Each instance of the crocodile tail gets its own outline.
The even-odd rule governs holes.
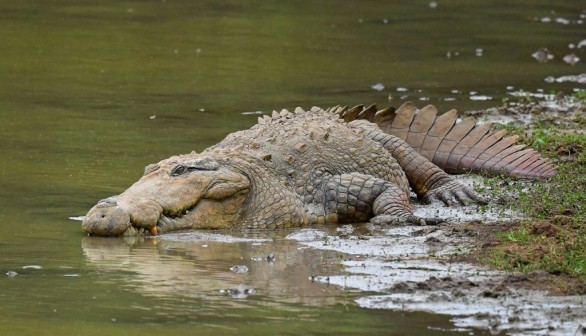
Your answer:
[[[516,145],[519,136],[505,136],[506,131],[494,131],[489,123],[477,125],[475,118],[469,117],[457,122],[458,116],[456,110],[451,110],[439,116],[436,108],[432,105],[428,105],[419,110],[412,102],[406,102],[397,109],[389,108],[378,110],[374,104],[365,108],[362,104],[352,108],[342,107],[329,108],[330,112],[336,113],[347,122],[359,119],[364,119],[377,124],[384,132],[401,138],[422,155],[447,172],[454,173],[472,172],[505,173],[511,176],[534,178],[546,178],[557,174],[556,168],[549,159],[541,157],[539,153],[534,150],[523,145]]]

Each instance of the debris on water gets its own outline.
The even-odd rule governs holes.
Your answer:
[[[577,48],[579,49],[583,47],[586,47],[586,39],[583,40],[582,40],[577,44]]]
[[[264,112],[259,110],[257,111],[251,111],[241,112],[242,115],[248,115],[263,114]]]
[[[531,56],[541,63],[545,63],[549,61],[550,60],[554,59],[554,55],[550,53],[548,49],[546,48],[541,48],[532,54]]]
[[[198,111],[201,112],[205,112],[205,108],[199,108]]]
[[[453,97],[444,97],[443,100],[446,101],[454,101],[457,99]]]
[[[481,101],[492,100],[493,98],[494,97],[483,95],[473,95],[469,97],[470,100],[477,101]]]
[[[248,268],[247,266],[243,265],[236,265],[231,267],[230,266],[230,270],[235,273],[247,273],[249,269]]]
[[[202,248],[206,248],[209,246],[206,244],[202,244],[201,246]]]
[[[33,269],[38,270],[42,269],[42,266],[38,265],[25,265],[27,266],[23,266],[22,269]]]
[[[427,97],[420,97],[419,100],[422,101],[429,101],[429,98]]]
[[[434,9],[438,7],[438,3],[434,1],[430,1],[432,2],[429,2],[428,6],[430,7],[428,8]]]
[[[153,120],[156,119],[156,114],[154,114],[150,116],[149,119]]]
[[[573,53],[571,54],[569,54],[563,57],[563,61],[569,64],[574,65],[580,61],[580,58],[576,55]]]
[[[586,84],[586,73],[582,73],[584,74],[575,75],[571,75],[561,76],[557,78],[550,76],[546,77],[544,80],[549,83],[553,83],[554,81],[558,83],[570,82],[574,82],[582,84]]]
[[[452,91],[451,89],[451,93],[456,94],[460,94],[461,92],[461,91],[457,89],[453,89]]]
[[[220,293],[229,295],[233,298],[238,299],[244,299],[248,297],[249,295],[257,293],[255,292],[257,291],[253,288],[242,284],[234,288],[224,289],[220,289]]]
[[[510,85],[505,88],[509,91],[514,90],[514,86],[513,86]]]
[[[77,273],[67,273],[69,274],[65,274],[62,276],[67,277],[78,277],[81,275]]]
[[[13,278],[17,276],[18,274],[17,272],[13,271],[8,271],[6,274],[8,277]]]
[[[457,51],[448,51],[446,54],[446,58],[451,59],[452,57],[456,57],[460,56],[460,53]]]
[[[69,217],[68,219],[76,221],[83,221],[85,218],[85,216],[71,216],[73,217]]]
[[[385,89],[385,86],[381,83],[376,83],[371,86],[372,89],[376,91],[380,91],[379,92]]]
[[[559,17],[555,19],[555,22],[558,23],[566,25],[571,23],[570,20],[569,20],[565,18]]]
[[[543,18],[538,18],[539,21],[543,23],[550,23],[552,21],[550,17],[541,17]]]
[[[398,92],[408,92],[408,89],[404,87],[397,87],[396,90]]]
[[[475,51],[475,55],[479,57],[483,56],[483,52],[484,52],[483,48],[476,48]]]
[[[390,22],[388,18],[384,18],[382,21],[383,24],[388,24]]]

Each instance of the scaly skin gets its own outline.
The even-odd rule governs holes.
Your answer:
[[[425,201],[440,200],[446,203],[473,201],[485,202],[480,196],[456,182],[448,175],[397,137],[385,133],[375,124],[365,120],[354,120],[358,116],[385,119],[371,109],[353,113],[341,119],[337,114],[316,109],[310,112],[303,111],[274,113],[272,117],[259,118],[259,123],[248,130],[230,134],[224,140],[200,153],[176,156],[146,167],[144,176],[122,194],[101,201],[91,209],[82,224],[83,231],[91,235],[109,236],[116,235],[154,234],[189,229],[270,229],[305,226],[313,224],[361,222],[370,220],[379,224],[416,224],[435,223],[440,220],[419,218],[412,214],[409,204],[410,186]]]

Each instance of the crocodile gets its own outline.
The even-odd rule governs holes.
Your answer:
[[[409,203],[412,190],[423,203],[442,202],[447,205],[488,202],[485,198],[457,181],[447,173],[484,172],[528,178],[547,178],[556,174],[556,166],[531,148],[516,144],[518,136],[505,136],[506,131],[497,131],[487,124],[478,124],[472,116],[459,121],[457,112],[452,110],[438,116],[437,110],[432,104],[419,109],[410,101],[395,109],[390,107],[380,110],[374,105],[368,106],[319,108],[273,111],[272,116],[265,115],[250,129],[229,134],[225,139],[201,152],[175,156],[147,166],[142,177],[121,194],[101,200],[88,212],[82,223],[82,230],[90,236],[152,235],[192,229],[246,230],[300,227],[316,224],[370,222],[377,224],[404,225],[420,225],[440,223],[443,219],[413,216]]]

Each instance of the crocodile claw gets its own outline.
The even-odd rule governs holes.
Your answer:
[[[428,205],[434,201],[442,201],[447,206],[451,206],[456,203],[459,203],[466,206],[471,201],[480,204],[488,204],[489,202],[487,199],[475,192],[473,190],[457,181],[451,178],[438,187],[432,189],[427,192],[421,200]]]

